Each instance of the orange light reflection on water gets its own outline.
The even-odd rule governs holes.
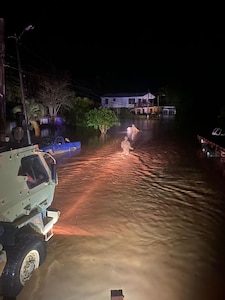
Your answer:
[[[120,169],[122,169],[126,166],[126,170],[129,165],[128,160],[135,157],[131,154],[129,155],[125,155],[118,151],[112,155],[107,157],[107,159],[100,153],[102,150],[101,148],[95,155],[95,157],[104,157],[99,165],[101,172],[94,179],[91,184],[88,185],[87,188],[79,198],[77,198],[75,203],[71,206],[70,202],[70,208],[65,212],[61,218],[63,220],[67,220],[72,217],[76,217],[76,212],[81,205],[90,200],[90,195],[92,195],[95,190],[99,189],[99,187],[103,185],[103,180],[108,180],[107,177],[108,173],[116,172],[120,172]],[[93,234],[75,225],[68,224],[64,222],[60,225],[60,221],[54,226],[54,233],[58,235],[68,235],[91,236],[95,236],[97,233]],[[93,159],[92,157],[85,165],[86,167],[89,166]],[[80,173],[84,171],[81,168]],[[78,174],[75,175],[79,177],[79,172]],[[101,234],[99,231],[97,235]],[[103,167],[106,165],[107,163],[107,167]]]

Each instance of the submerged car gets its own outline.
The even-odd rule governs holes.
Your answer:
[[[51,137],[47,137],[42,139],[42,140],[39,144],[39,149],[42,151],[47,152],[51,154],[56,154],[65,152],[70,151],[75,151],[81,148],[81,142],[79,141],[71,141],[67,138],[62,136],[58,136],[53,138]]]
[[[215,136],[225,136],[225,130],[221,128],[214,128],[212,132],[212,135]]]

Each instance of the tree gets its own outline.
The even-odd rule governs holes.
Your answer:
[[[87,126],[92,127],[94,127],[94,129],[99,129],[101,133],[102,134],[106,134],[109,129],[115,125],[119,127],[120,123],[117,116],[115,112],[110,109],[99,107],[100,108],[95,108],[86,113],[87,121]]]
[[[54,123],[59,111],[62,107],[65,109],[69,109],[71,106],[71,100],[75,97],[75,93],[69,89],[69,84],[67,81],[61,80],[63,81],[55,80],[46,80],[40,84],[41,86],[40,91],[39,89],[38,96],[39,100],[44,106],[48,108],[48,112],[52,120],[53,125]]]
[[[35,101],[35,99],[31,99],[29,100],[25,100],[26,108],[27,111],[28,125],[30,124],[34,129],[35,133],[35,136],[40,136],[40,130],[39,123],[37,122],[40,118],[44,116],[45,114],[46,109],[45,108],[42,104]],[[23,114],[23,110],[22,105],[18,105],[13,108],[13,112],[15,115],[22,114]]]
[[[71,102],[71,109],[67,112],[66,117],[67,120],[69,124],[74,125],[78,125],[82,126],[86,125],[86,122],[85,115],[88,111],[94,107],[94,101],[86,97],[82,98],[83,97],[75,97]]]

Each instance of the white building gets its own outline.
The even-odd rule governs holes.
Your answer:
[[[101,97],[101,106],[105,107],[106,108],[115,109],[126,108],[131,109],[137,107],[141,107],[146,106],[144,107],[150,106],[154,106],[154,102],[155,96],[148,92],[149,93],[118,93],[106,94],[102,96]]]
[[[107,108],[112,109],[118,113],[120,113],[120,109],[124,108],[128,109],[136,114],[155,115],[172,116],[176,115],[176,107],[174,106],[166,105],[162,99],[166,95],[159,95],[155,96],[149,92],[147,93],[116,93],[106,94],[101,97],[101,106]]]

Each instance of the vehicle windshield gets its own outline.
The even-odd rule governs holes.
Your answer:
[[[42,138],[38,145],[39,145],[39,148],[42,148],[53,144],[54,140],[54,138],[52,137],[44,137],[46,138]]]
[[[47,182],[49,178],[48,179],[48,175],[40,159],[37,155],[30,155],[32,156],[24,157],[21,160],[21,165],[18,176],[27,176],[27,184],[30,189],[44,182]]]

